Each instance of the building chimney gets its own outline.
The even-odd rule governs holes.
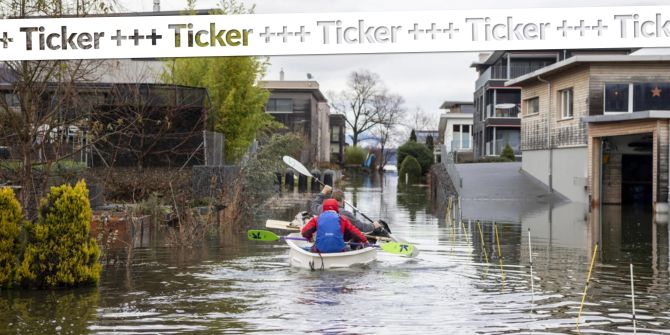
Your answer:
[[[156,12],[160,12],[160,0],[154,0],[153,3],[153,11]]]
[[[284,79],[284,72],[283,67],[280,72],[280,81],[283,81]]]

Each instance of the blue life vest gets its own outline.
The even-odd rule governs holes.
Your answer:
[[[315,245],[317,250],[322,253],[329,253],[340,252],[345,249],[345,243],[341,227],[339,214],[334,211],[324,211],[318,218]]]

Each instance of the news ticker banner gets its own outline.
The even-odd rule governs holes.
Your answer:
[[[437,52],[498,50],[657,47],[670,47],[670,6],[627,6],[623,7],[596,7],[428,11],[225,15],[173,16],[129,16],[109,17],[8,19],[0,20],[0,60],[86,59],[268,55],[355,54],[380,53]]]

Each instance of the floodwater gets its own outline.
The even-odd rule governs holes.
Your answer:
[[[379,252],[378,261],[367,267],[325,272],[294,269],[288,266],[288,249],[284,243],[246,242],[243,232],[193,250],[147,248],[137,250],[131,267],[106,268],[98,288],[66,291],[0,292],[0,333],[113,334],[246,333],[409,334],[485,334],[529,333],[537,334],[578,333],[576,323],[593,250],[585,210],[578,205],[568,204],[541,208],[513,223],[472,222],[450,223],[443,210],[434,210],[428,200],[426,186],[398,187],[396,176],[387,176],[382,183],[368,178],[345,188],[346,197],[368,215],[387,219],[394,234],[412,242],[422,251],[417,258],[411,259]],[[599,249],[581,315],[579,330],[584,333],[633,333],[629,261],[634,263],[637,333],[670,334],[670,311],[668,225],[641,222],[636,218],[607,224],[603,228],[603,248]],[[281,208],[274,213],[276,219],[289,219],[294,211]],[[531,282],[529,252],[532,245],[533,275]],[[295,203],[297,195],[287,195],[287,202]],[[496,227],[500,244],[500,259],[496,240]],[[528,228],[532,241],[529,247]]]

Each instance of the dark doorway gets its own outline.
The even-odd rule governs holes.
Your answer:
[[[652,165],[653,159],[652,155],[640,155],[624,154],[622,157],[622,202],[624,206],[629,205],[646,207],[651,210],[652,205],[653,169]]]
[[[633,154],[629,155],[623,154],[622,160],[622,247],[629,252],[639,252],[645,250],[641,253],[646,255],[652,236],[653,190],[653,159],[652,155],[637,155]]]

